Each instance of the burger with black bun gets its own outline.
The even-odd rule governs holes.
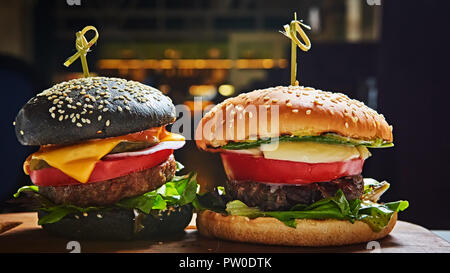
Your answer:
[[[182,147],[186,143],[183,136],[169,132],[166,127],[176,120],[175,108],[170,98],[162,94],[159,90],[137,82],[117,78],[99,77],[86,77],[59,83],[30,99],[19,112],[15,120],[15,131],[20,144],[40,146],[38,151],[28,156],[24,164],[24,172],[29,175],[34,185],[21,188],[15,196],[25,192],[38,198],[40,202],[38,209],[39,224],[52,233],[73,238],[90,239],[141,239],[183,231],[192,218],[192,201],[196,194],[197,186],[195,175],[191,174],[180,176],[174,174],[183,166],[174,160],[173,151]]]
[[[240,94],[217,105],[203,117],[196,131],[196,145],[207,152],[220,153],[227,179],[224,185],[215,187],[214,191],[198,195],[194,205],[198,211],[197,228],[202,235],[236,241],[280,245],[303,246],[320,246],[343,245],[381,239],[391,232],[397,220],[397,212],[408,208],[408,201],[381,203],[378,198],[390,187],[386,181],[380,182],[362,176],[364,162],[371,156],[369,149],[393,146],[392,126],[388,124],[383,116],[359,101],[351,99],[343,94],[323,91],[300,86],[280,86]]]

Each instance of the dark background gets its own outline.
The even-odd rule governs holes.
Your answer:
[[[447,81],[450,77],[449,5],[444,1],[423,0],[411,1],[381,1],[381,5],[370,5],[364,0],[355,5],[354,1],[267,1],[219,1],[182,1],[166,0],[144,1],[81,1],[81,5],[69,6],[66,1],[4,1],[0,9],[3,18],[0,25],[0,77],[3,105],[1,109],[2,155],[2,183],[0,187],[0,213],[19,209],[8,201],[17,188],[31,182],[22,172],[22,162],[36,147],[23,147],[16,141],[12,123],[17,112],[30,97],[57,82],[78,76],[82,69],[79,60],[67,69],[61,63],[74,52],[75,32],[90,24],[96,26],[100,33],[99,41],[87,58],[91,71],[100,75],[115,76],[142,81],[161,89],[166,88],[177,105],[193,100],[188,91],[192,85],[205,84],[216,86],[230,84],[236,86],[236,93],[289,83],[289,63],[266,69],[238,69],[233,71],[220,69],[163,70],[150,68],[133,70],[119,66],[113,69],[103,69],[100,64],[101,59],[230,59],[231,35],[235,33],[276,33],[291,20],[293,11],[310,24],[312,8],[319,11],[320,29],[310,33],[313,48],[307,53],[298,51],[298,78],[302,85],[333,91],[338,91],[360,100],[384,114],[394,129],[395,148],[371,150],[373,156],[366,161],[363,176],[391,182],[391,188],[382,198],[386,201],[408,199],[411,205],[399,218],[434,229],[450,229],[449,204],[450,183],[447,171],[450,167],[450,132],[449,128],[450,98]],[[219,156],[198,151],[191,140],[185,148],[176,152],[177,159],[185,164],[187,170],[196,170],[201,183],[220,184],[225,180]],[[250,49],[239,49],[238,58],[249,59],[277,59],[275,50],[265,52],[266,42],[250,42]],[[348,20],[351,7],[357,7],[360,16],[359,29],[354,36]],[[271,40],[282,45],[282,58],[289,61],[289,42],[280,34]],[[144,43],[148,48],[147,52],[127,49]],[[238,75],[263,75],[244,82]],[[227,97],[217,94],[210,102],[216,103]],[[205,57],[210,47],[216,50]],[[176,55],[166,50],[175,48]]]

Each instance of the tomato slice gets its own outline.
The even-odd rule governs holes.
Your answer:
[[[148,155],[138,156],[132,156],[119,158],[103,159],[97,162],[87,183],[92,183],[111,179],[127,175],[131,173],[141,171],[158,165],[167,160],[172,154],[174,150],[166,149]],[[60,170],[52,167],[48,167],[40,170],[28,170],[31,179],[34,184],[38,186],[52,186],[75,185],[81,184],[80,182],[67,175]]]
[[[360,174],[364,163],[364,159],[360,158],[340,162],[324,163],[309,163],[279,160],[267,159],[261,156],[257,156],[245,154],[232,153],[222,152],[221,156],[225,171],[229,180],[250,181],[272,183],[295,184],[305,184],[317,182],[326,182],[344,176]]]

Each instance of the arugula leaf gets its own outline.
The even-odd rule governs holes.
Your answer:
[[[39,193],[38,190],[38,186],[33,185],[31,186],[24,186],[18,189],[18,190],[13,196],[16,198],[18,198],[21,193],[26,191],[30,191],[35,193]]]
[[[199,189],[199,187],[196,180],[196,173],[192,173],[186,178],[185,179],[186,183],[182,192],[179,191],[180,194],[179,205],[184,205],[192,202],[196,197],[196,195]],[[179,188],[176,189],[179,190]]]
[[[357,199],[351,200],[347,200],[341,189],[332,197],[324,198],[308,206],[303,204],[298,204],[294,206],[289,210],[283,211],[265,211],[261,210],[257,207],[249,207],[240,200],[233,200],[226,202],[226,195],[220,195],[216,189],[215,191],[199,195],[193,204],[197,211],[199,211],[207,209],[230,215],[244,216],[253,219],[259,217],[274,217],[290,227],[296,228],[296,219],[330,219],[347,220],[353,223],[357,220],[365,221],[374,231],[380,231],[387,225],[394,212],[405,210],[409,204],[407,201],[400,201],[383,204],[380,204],[366,200]]]
[[[365,201],[362,205],[359,211],[358,221],[359,220],[367,223],[373,230],[377,232],[381,230],[388,225],[389,221],[392,216],[394,212],[402,211],[406,209],[409,205],[409,201],[399,201],[382,204],[382,205],[377,203]]]
[[[59,206],[47,207],[41,208],[41,210],[48,212],[48,214],[40,218],[38,222],[39,225],[54,223],[59,221],[67,215],[71,213],[82,213],[94,210],[98,210],[101,208],[97,207],[91,207],[83,208],[71,205],[57,205]]]
[[[362,200],[360,199],[356,199],[348,201],[349,203],[350,211],[350,215],[354,216],[351,218],[357,218],[361,204]],[[352,219],[351,221],[353,222]]]
[[[144,213],[149,214],[151,210],[158,209],[162,209],[162,210],[166,209],[167,204],[160,194],[153,194],[153,191],[145,194],[133,197],[125,198],[121,200],[114,205],[125,208],[134,209],[138,209]]]
[[[218,186],[213,189],[213,191],[207,192],[201,194],[197,194],[196,198],[194,199],[192,203],[194,207],[197,211],[200,211],[208,209],[220,213],[226,213],[225,208],[226,210],[226,205],[228,201],[231,201],[225,193],[223,186]]]
[[[46,207],[54,206],[54,204],[49,200],[45,197],[39,193],[39,191],[38,186],[32,185],[30,186],[24,186],[18,189],[18,191],[12,196],[16,198],[17,198],[23,193],[28,192],[32,194],[32,196],[38,200],[41,206]]]
[[[402,201],[398,201],[386,203],[383,205],[385,206],[389,209],[395,211],[403,211],[409,207],[409,202],[405,200],[400,200]]]
[[[245,216],[251,218],[263,217],[265,215],[263,211],[259,210],[259,208],[255,207],[248,207],[246,204],[239,200],[234,200],[232,201],[227,203],[226,206],[226,213],[227,211],[230,215],[234,215]]]
[[[113,205],[112,207],[118,207],[132,209],[137,209],[144,213],[148,214],[153,210],[166,210],[168,205],[175,205],[182,206],[190,203],[195,200],[198,189],[196,178],[196,173],[191,173],[181,176],[176,176],[169,182],[157,189],[140,195],[122,199]],[[38,224],[42,225],[43,224],[54,223],[60,220],[70,213],[81,213],[96,210],[101,210],[106,208],[104,207],[80,207],[72,205],[57,205],[53,203],[40,194],[37,186],[23,186],[13,196],[17,198],[22,192],[30,192],[34,193],[41,203],[41,210],[45,211],[48,213],[40,219]]]
[[[362,145],[371,148],[376,148],[393,147],[393,142],[387,142],[381,139],[376,139],[371,141],[365,140],[360,140],[342,136],[332,133],[327,133],[322,135],[312,136],[311,135],[303,136],[286,135],[276,138],[267,138],[261,139],[242,142],[229,142],[225,145],[220,148],[224,149],[237,150],[242,149],[246,149],[258,147],[263,144],[267,144],[279,141],[280,142],[293,141],[291,142],[302,141],[317,142],[331,144],[338,144],[358,146]]]
[[[343,190],[339,190],[334,197],[325,198],[314,203],[307,207],[299,206],[295,206],[288,211],[262,211],[255,207],[249,207],[239,200],[234,200],[226,204],[226,211],[231,215],[245,216],[250,218],[265,217],[273,217],[292,227],[296,226],[295,219],[329,219],[329,218],[345,220],[353,220],[354,216],[350,208],[350,205],[342,191]]]
[[[172,181],[166,184],[166,190],[165,195],[169,195],[171,194],[176,195],[180,195],[185,191],[188,186],[189,182],[190,183],[196,182],[196,173],[190,173],[190,174],[182,176],[175,176],[172,180]],[[172,190],[170,193],[167,191],[167,187],[172,188]]]
[[[191,202],[195,199],[198,188],[196,178],[196,173],[190,173],[183,176],[176,176],[170,181],[156,190],[137,196],[126,198],[119,201],[116,205],[123,208],[138,209],[144,213],[149,214],[151,210],[165,210],[168,204],[171,205],[177,205],[182,206]]]

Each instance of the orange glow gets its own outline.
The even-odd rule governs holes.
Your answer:
[[[98,67],[101,69],[117,69],[121,70],[134,69],[230,69],[234,68],[239,69],[263,69],[286,68],[289,62],[285,59],[239,59],[235,60],[229,59],[162,59],[116,59],[102,59],[98,61]]]
[[[193,101],[187,100],[189,101],[185,101],[184,104],[185,105],[190,109],[191,113],[193,113],[196,111],[203,111],[207,106],[212,105],[212,102],[210,101]]]
[[[262,66],[267,69],[269,69],[273,68],[274,64],[274,61],[271,59],[266,59],[262,61]]]
[[[193,96],[213,96],[217,93],[216,88],[214,85],[191,85],[189,89],[189,94]]]
[[[286,59],[279,59],[278,62],[278,67],[281,68],[287,68],[288,66],[288,60]]]

